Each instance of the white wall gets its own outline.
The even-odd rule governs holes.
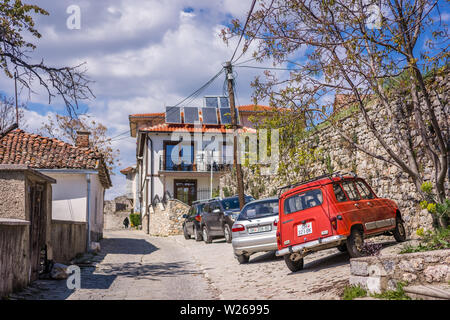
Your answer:
[[[57,220],[76,221],[87,222],[87,184],[86,173],[57,173],[50,171],[42,171],[47,175],[55,179],[57,183],[52,185],[52,219]],[[102,232],[104,220],[103,213],[104,190],[97,173],[91,173],[90,176],[91,183],[90,188],[90,211],[91,231],[98,232]]]
[[[86,222],[86,200],[87,191],[86,174],[76,174],[54,173],[50,171],[44,171],[45,174],[55,179],[57,183],[52,185],[52,219],[57,220],[77,221]]]

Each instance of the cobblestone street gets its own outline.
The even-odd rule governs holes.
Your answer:
[[[81,265],[81,289],[69,290],[66,285],[66,280],[40,280],[35,282],[28,288],[20,293],[11,295],[11,299],[66,299],[71,300],[90,299],[225,299],[339,299],[342,290],[348,283],[350,270],[348,253],[340,253],[337,249],[330,249],[305,257],[305,270],[292,274],[287,268],[282,258],[276,257],[271,253],[263,253],[252,256],[248,264],[240,265],[233,256],[232,246],[219,239],[210,244],[193,240],[185,240],[183,236],[161,237],[150,237],[141,231],[105,231],[101,246],[101,251],[93,260],[91,265]],[[383,253],[392,252],[399,247],[387,238],[384,242]]]

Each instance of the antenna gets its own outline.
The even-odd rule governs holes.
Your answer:
[[[16,70],[14,73],[15,89],[15,99],[16,115],[16,121],[17,127],[19,124],[19,120],[18,105],[17,88],[17,67]]]

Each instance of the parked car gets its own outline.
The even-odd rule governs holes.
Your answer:
[[[232,197],[229,197],[218,200],[214,200],[207,202],[203,208],[201,222],[202,236],[205,243],[211,243],[214,238],[225,237],[226,243],[231,243],[232,239],[232,235],[231,228],[240,211],[239,199],[237,195]],[[247,203],[254,200],[253,196],[245,195],[245,203]]]
[[[240,263],[247,263],[251,255],[258,252],[273,251],[277,251],[277,240],[276,236],[278,216],[278,197],[274,197],[265,199],[252,201],[244,206],[232,227],[232,244],[235,256]]]
[[[196,241],[202,241],[203,239],[202,235],[201,222],[201,217],[203,208],[207,202],[214,200],[219,200],[222,198],[213,198],[211,199],[194,201],[191,206],[188,213],[181,216],[185,219],[183,223],[183,232],[185,239],[191,239],[192,235]]]
[[[364,238],[384,234],[392,234],[398,243],[406,240],[406,235],[401,214],[396,203],[391,200],[377,197],[368,184],[362,179],[356,176],[326,175],[297,185],[282,187],[290,189],[280,195],[279,202],[279,219],[277,235],[277,256],[283,256],[289,269],[294,272],[303,268],[303,257],[309,253],[334,247],[348,251],[350,257],[359,257],[365,255],[364,246]]]

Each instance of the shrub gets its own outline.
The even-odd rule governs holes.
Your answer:
[[[137,226],[141,225],[141,221],[140,214],[138,213],[133,213],[135,214],[130,214],[129,219],[130,217],[131,226]]]
[[[403,282],[399,282],[397,285],[397,289],[395,291],[391,290],[388,290],[380,294],[372,294],[371,296],[378,299],[391,300],[411,300],[411,298],[404,293],[403,287],[407,284]]]
[[[344,290],[342,298],[344,300],[352,300],[359,297],[365,297],[367,296],[367,292],[363,287],[362,289],[359,285],[355,286],[354,285],[352,286],[346,287]]]
[[[421,228],[416,231],[416,234],[421,237],[421,241],[418,245],[414,246],[409,245],[403,248],[400,253],[408,253],[428,251],[435,250],[446,249],[450,249],[450,226],[445,229],[439,229],[432,231],[425,231]]]

